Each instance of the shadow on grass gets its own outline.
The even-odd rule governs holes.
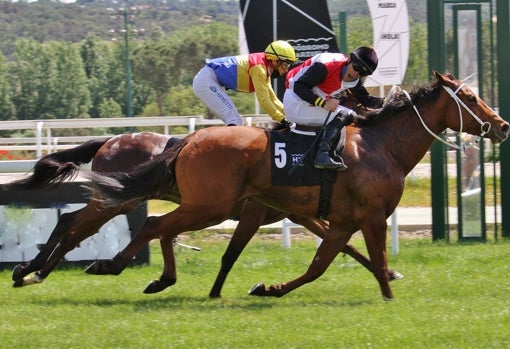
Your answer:
[[[274,308],[293,308],[297,306],[306,307],[322,306],[335,307],[353,307],[376,304],[379,302],[374,299],[345,300],[339,299],[330,299],[312,300],[289,296],[286,298],[279,298],[250,296],[239,298],[227,298],[211,299],[207,297],[198,297],[178,295],[172,295],[163,297],[142,299],[103,298],[89,299],[79,299],[67,297],[63,297],[43,300],[32,299],[31,303],[41,306],[70,306],[113,307],[125,305],[132,306],[133,310],[143,312],[160,311],[166,308],[177,308],[185,310],[214,310],[223,309],[260,310]]]

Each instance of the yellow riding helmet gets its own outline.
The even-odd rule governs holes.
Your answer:
[[[279,41],[275,41],[268,45],[264,52],[265,52],[266,59],[273,60],[278,60],[285,61],[289,63],[293,63],[297,61],[294,49],[288,42],[281,40],[277,40]]]

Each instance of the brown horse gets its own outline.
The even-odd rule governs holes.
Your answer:
[[[122,170],[127,171],[136,165],[152,159],[166,148],[175,143],[177,139],[156,133],[144,132],[143,133],[125,134],[102,140],[92,140],[74,148],[50,154],[40,159],[34,167],[32,175],[26,178],[1,186],[1,190],[28,190],[49,185],[56,185],[69,178],[76,176],[78,167],[92,161],[92,171],[107,172]],[[64,255],[77,246],[80,242],[97,233],[101,226],[116,215],[129,213],[137,204],[131,202],[113,207],[103,208],[97,200],[91,200],[84,208],[62,215],[54,229],[36,257],[29,262],[15,266],[12,276],[15,288],[44,281]],[[246,202],[241,210],[236,207],[234,214],[241,217],[239,227],[234,233],[228,248],[222,259],[222,266],[210,294],[211,297],[220,297],[221,289],[229,271],[245,246],[253,236],[261,224],[268,224],[283,219],[286,214],[276,210],[267,208],[255,202]],[[163,236],[160,240],[164,258],[164,270],[159,280],[152,281],[145,289],[144,293],[153,293],[161,291],[176,282],[176,274],[173,247],[173,239]],[[324,222],[305,217],[293,216],[294,221],[306,226],[322,238],[328,225]],[[370,261],[352,246],[348,244],[343,252],[350,255],[371,270]],[[169,187],[158,194],[158,198],[179,203],[180,197],[176,187]],[[397,279],[403,276],[392,270],[392,278]],[[36,274],[27,277],[32,272]]]
[[[261,283],[252,287],[251,294],[279,297],[321,276],[341,250],[345,247],[354,232],[361,230],[369,253],[375,275],[385,300],[394,299],[390,286],[386,251],[387,219],[396,207],[402,195],[406,176],[425,154],[437,135],[448,128],[486,137],[495,143],[506,140],[510,126],[467,87],[451,75],[434,72],[435,80],[429,84],[414,89],[411,95],[402,94],[395,98],[380,111],[357,121],[357,125],[347,128],[347,138],[343,155],[350,170],[338,174],[332,190],[328,232],[316,252],[310,266],[304,274],[291,281],[267,287]],[[176,210],[159,217],[150,217],[130,243],[111,260],[97,262],[89,268],[89,272],[99,274],[115,274],[122,270],[144,244],[161,235],[175,236],[181,232],[201,229],[224,220],[240,200],[250,198],[262,204],[301,216],[315,217],[320,188],[316,186],[274,186],[271,181],[272,157],[271,132],[253,127],[215,127],[197,131],[166,151],[160,156],[129,173],[89,174],[105,205],[113,205],[130,200],[149,199],[168,186],[177,185],[181,195],[181,204]]]

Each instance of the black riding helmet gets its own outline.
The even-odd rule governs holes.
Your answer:
[[[350,59],[353,64],[354,69],[362,76],[367,76],[373,74],[377,67],[378,63],[378,57],[374,48],[370,47],[362,46],[357,48],[350,53]]]

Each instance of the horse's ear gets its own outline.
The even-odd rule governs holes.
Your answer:
[[[444,76],[440,73],[434,70],[433,69],[433,74],[436,80],[440,81],[444,81]]]

